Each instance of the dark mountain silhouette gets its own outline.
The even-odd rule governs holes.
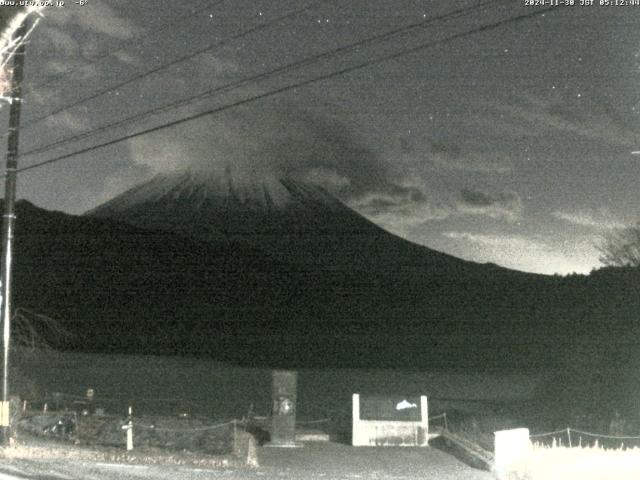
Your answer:
[[[385,273],[443,275],[448,278],[454,275],[475,275],[486,272],[507,274],[507,270],[494,266],[481,266],[406,241],[384,230],[343,204],[321,187],[289,178],[280,179],[272,178],[248,181],[235,177],[228,168],[223,175],[190,170],[159,175],[87,213],[89,217],[108,218],[126,222],[139,227],[165,230],[216,243],[227,240],[239,240],[275,257],[291,263],[342,271],[363,270],[368,272]]]
[[[340,203],[323,190],[288,179],[256,187],[220,183],[187,174],[158,178],[123,195],[86,215],[76,216],[43,210],[24,201],[19,202],[16,238],[14,304],[59,319],[75,336],[55,346],[75,350],[206,355],[246,364],[293,366],[364,366],[416,368],[544,368],[564,361],[575,343],[591,343],[608,360],[635,340],[623,334],[634,324],[639,304],[637,270],[608,270],[565,278],[530,274],[468,262],[407,242],[384,231]]]
[[[215,245],[231,241],[250,246],[300,278],[314,271],[312,284],[299,283],[299,304],[284,316],[299,317],[297,322],[285,322],[286,327],[275,327],[283,342],[303,342],[290,346],[292,350],[307,350],[304,343],[310,339],[381,361],[385,354],[390,362],[409,363],[418,359],[433,359],[435,351],[442,353],[442,361],[459,356],[471,361],[495,347],[494,355],[501,357],[499,346],[506,342],[520,350],[529,350],[531,341],[545,344],[546,338],[539,338],[540,322],[546,322],[546,330],[562,328],[552,321],[531,322],[532,318],[542,317],[548,308],[540,296],[558,283],[558,279],[508,270],[491,264],[483,265],[465,261],[409,242],[387,232],[347,207],[320,187],[289,179],[265,179],[259,182],[235,180],[228,169],[222,177],[191,171],[161,175],[136,187],[88,213],[87,217],[116,219],[136,226],[174,232]],[[319,305],[314,297],[319,288],[324,299]]]

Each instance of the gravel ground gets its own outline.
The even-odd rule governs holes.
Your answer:
[[[8,458],[0,461],[0,479],[29,478],[35,480],[90,480],[191,479],[268,480],[284,479],[299,480],[316,479],[331,480],[354,479],[371,480],[375,479],[404,480],[486,480],[495,478],[488,472],[472,469],[445,452],[432,448],[356,448],[339,444],[310,444],[298,449],[259,448],[258,455],[260,466],[256,468],[225,468],[209,469],[172,465],[127,465],[103,462],[58,459],[54,460]]]

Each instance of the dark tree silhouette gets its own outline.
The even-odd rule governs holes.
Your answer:
[[[617,229],[608,234],[602,243],[596,247],[600,253],[599,259],[603,265],[608,266],[620,267],[625,266],[640,266],[640,221],[634,225],[625,228]]]

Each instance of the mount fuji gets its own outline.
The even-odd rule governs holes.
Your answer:
[[[245,364],[279,366],[467,367],[535,367],[565,356],[567,343],[576,342],[576,332],[588,339],[609,339],[618,356],[629,324],[634,324],[640,304],[638,269],[603,270],[586,277],[549,277],[464,261],[396,237],[352,211],[320,187],[289,178],[264,177],[259,180],[241,181],[228,172],[217,175],[187,171],[160,175],[82,216],[47,211],[27,202],[19,201],[16,233],[14,305],[58,320],[73,336],[54,344],[58,348],[86,351],[204,355]]]
[[[108,218],[129,223],[138,227],[165,230],[211,242],[239,241],[259,249],[269,255],[289,263],[340,271],[361,270],[380,273],[405,272],[422,275],[476,275],[482,272],[510,274],[507,270],[491,265],[480,266],[406,241],[384,230],[348,207],[320,186],[290,178],[277,178],[273,176],[245,179],[234,175],[228,166],[224,171],[216,173],[193,170],[161,174],[142,184],[135,187],[87,213],[89,217]]]
[[[137,186],[89,212],[89,216],[117,218],[146,227],[178,230],[200,238],[215,240],[223,236],[228,238],[269,235],[298,234],[332,234],[354,230],[354,234],[372,230],[372,226],[365,222],[322,188],[288,179],[264,178],[247,182],[235,179],[228,167],[222,175],[191,170],[157,175],[149,181]],[[338,222],[346,221],[345,225],[338,225],[335,217],[339,217]],[[334,217],[327,221],[326,215]]]
[[[558,279],[505,269],[491,264],[479,264],[462,260],[404,240],[382,229],[345,205],[321,187],[290,178],[238,179],[227,169],[218,173],[189,170],[159,175],[85,214],[89,218],[118,221],[151,231],[170,232],[223,249],[232,244],[238,256],[248,255],[269,260],[273,270],[269,273],[285,281],[278,295],[292,297],[276,312],[268,307],[255,311],[253,319],[245,319],[242,336],[257,338],[264,333],[263,342],[289,345],[292,352],[301,348],[301,339],[308,339],[303,351],[315,351],[312,345],[320,343],[320,351],[334,350],[381,359],[385,357],[430,358],[436,350],[446,357],[462,349],[468,351],[470,358],[512,340],[514,335],[544,336],[563,327],[562,321],[541,333],[539,320],[551,312],[542,298],[560,283]],[[267,277],[263,274],[254,284],[257,289]],[[239,305],[226,305],[227,311],[237,311]],[[270,317],[268,325],[255,319]]]

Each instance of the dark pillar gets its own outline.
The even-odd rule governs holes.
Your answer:
[[[268,446],[275,447],[295,447],[299,446],[295,441],[296,408],[297,392],[297,372],[293,371],[275,370],[272,373],[272,400],[273,404],[272,411],[271,440]]]

